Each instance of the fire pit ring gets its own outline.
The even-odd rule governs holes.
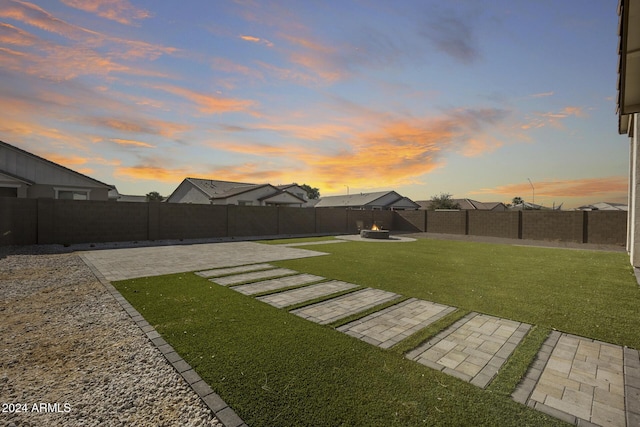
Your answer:
[[[384,230],[379,227],[374,223],[371,229],[361,229],[360,234],[361,238],[376,239],[389,239],[389,230]]]

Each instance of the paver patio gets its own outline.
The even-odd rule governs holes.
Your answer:
[[[106,280],[112,281],[208,269],[219,267],[230,267],[250,264],[327,255],[326,253],[303,249],[261,244],[253,242],[226,242],[217,243],[112,249],[79,252],[83,258],[101,272]]]
[[[340,331],[382,348],[389,348],[412,334],[425,327],[455,310],[455,308],[427,301],[412,298],[410,299],[337,328]]]
[[[277,308],[281,308],[308,301],[324,296],[327,296],[342,291],[357,287],[357,285],[340,281],[333,280],[312,285],[259,297],[257,299],[267,303]]]
[[[250,284],[235,286],[230,288],[246,295],[252,295],[288,287],[302,285],[317,282],[324,279],[323,277],[310,274],[296,274],[298,275],[289,276],[251,283]]]
[[[400,297],[399,295],[391,292],[370,288],[365,289],[315,304],[291,311],[292,313],[311,321],[321,324],[327,324],[343,318],[363,311],[380,304],[388,302]]]
[[[526,334],[531,326],[526,324],[476,313],[470,313],[423,345],[408,353],[405,357],[464,380],[483,388],[487,386],[510,355]]]

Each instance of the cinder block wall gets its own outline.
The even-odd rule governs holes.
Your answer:
[[[133,203],[117,203],[105,201],[82,201],[42,199],[38,199],[37,215],[38,219],[38,230],[37,243],[44,244],[68,244],[90,242],[122,241],[133,240],[144,240],[148,239],[147,223],[148,211]]]
[[[284,207],[278,209],[278,234],[288,235],[303,234],[311,234],[316,233],[316,210],[312,208],[306,208]]]
[[[466,234],[466,211],[426,211],[426,231],[432,233],[455,234]]]
[[[0,245],[61,244],[147,240],[235,237],[333,233],[337,234],[356,233],[358,221],[362,221],[364,227],[370,227],[374,222],[386,229],[397,231],[425,231],[433,233],[465,234],[540,240],[551,240],[626,245],[626,212],[599,211],[595,212],[563,212],[541,211],[506,212],[457,211],[451,212],[417,211],[380,211],[348,210],[341,208],[317,208],[313,209],[295,208],[225,206],[155,203],[124,203],[104,201],[81,201],[42,199],[0,198]]]
[[[392,229],[398,231],[403,231],[426,232],[426,210],[402,210],[400,211],[395,211],[393,218],[393,225]]]
[[[157,221],[149,224],[150,235],[152,240],[173,239],[215,238],[227,236],[227,210],[226,206],[217,206],[194,204],[152,203],[146,203],[149,207],[150,212],[157,212]],[[154,217],[153,213],[150,217]]]
[[[522,211],[522,239],[543,240],[552,240],[578,242],[583,242],[583,219],[584,215],[582,211],[563,212],[553,211]]]
[[[589,212],[585,212],[586,216],[587,230],[587,243],[614,244],[620,244],[626,242],[627,230],[627,212],[621,211],[593,211]]]
[[[343,234],[348,232],[347,223],[347,210],[340,208],[314,208],[316,211],[316,233],[332,233]]]
[[[468,234],[472,235],[498,237],[519,239],[519,212],[513,211],[504,211],[500,212],[486,211],[467,211],[468,219]]]
[[[0,198],[0,246],[15,245],[25,245],[32,244],[37,241],[38,221],[37,212],[37,205],[38,201],[35,199]]]
[[[245,206],[227,205],[228,237],[266,236],[279,234],[278,227],[278,208],[269,206]]]

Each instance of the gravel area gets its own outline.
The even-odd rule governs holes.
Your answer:
[[[0,343],[0,426],[222,426],[212,413],[142,332],[77,255],[58,249],[32,247],[31,251],[24,248],[17,254],[0,253]]]

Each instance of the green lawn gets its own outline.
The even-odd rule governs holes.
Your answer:
[[[638,348],[640,293],[625,254],[425,240],[408,243],[386,244],[353,242],[306,247],[332,255],[275,263],[297,270],[460,307],[459,311],[390,350],[382,350],[338,332],[327,326],[320,326],[189,273],[115,282],[117,288],[250,426],[262,426],[491,425],[558,425],[562,423],[510,400],[509,395],[551,328]],[[471,310],[531,323],[536,326],[487,391],[402,358],[402,353]]]

